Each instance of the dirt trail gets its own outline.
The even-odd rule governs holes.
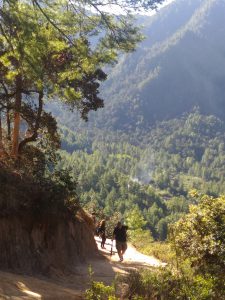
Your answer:
[[[113,246],[113,256],[110,255],[111,245],[111,240],[106,240],[106,249],[100,249],[100,238],[95,238],[99,249],[99,256],[94,260],[89,262],[89,264],[83,264],[76,267],[73,275],[58,274],[52,279],[32,277],[8,273],[4,272],[0,272],[0,299],[20,300],[21,299],[62,300],[83,299],[83,292],[88,286],[88,265],[91,265],[94,272],[94,279],[98,281],[102,281],[106,284],[111,284],[114,278],[116,273],[125,273],[132,269],[154,267],[159,267],[165,265],[153,257],[150,257],[142,254],[137,251],[133,247],[129,246],[124,256],[124,260],[122,263],[118,261],[118,255],[116,254],[115,243]]]
[[[105,249],[101,249],[100,244],[100,239],[96,237],[96,240],[99,250],[105,257],[109,260],[112,267],[113,268],[119,272],[123,272],[132,268],[132,267],[136,268],[147,267],[160,267],[166,265],[154,257],[142,254],[135,249],[135,248],[128,244],[128,248],[124,256],[124,260],[123,263],[119,262],[119,258],[116,252],[115,245],[115,240],[113,243],[113,254],[112,256],[110,255],[112,243],[111,240],[106,240]]]

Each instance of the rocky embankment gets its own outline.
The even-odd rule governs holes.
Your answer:
[[[84,261],[97,253],[97,248],[93,237],[92,222],[89,216],[79,208],[75,213],[66,208],[54,203],[54,198],[49,199],[49,193],[40,189],[38,186],[16,174],[7,172],[0,169],[0,270],[4,270],[28,274],[38,274],[51,275],[60,271],[66,273],[72,271],[79,263]]]

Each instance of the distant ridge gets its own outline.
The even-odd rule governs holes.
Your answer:
[[[108,79],[102,87],[101,93],[105,101],[105,108],[90,114],[90,123],[86,126],[115,130],[132,131],[136,128],[147,129],[155,122],[181,116],[184,112],[190,112],[196,105],[203,114],[214,114],[223,119],[225,115],[225,20],[224,16],[225,1],[213,0],[178,0],[161,9],[155,16],[138,16],[138,24],[143,24],[146,38],[134,53],[122,56],[116,66],[108,70]],[[79,118],[68,113],[62,118],[71,124],[80,123]]]

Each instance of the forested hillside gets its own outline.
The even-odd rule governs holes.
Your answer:
[[[102,215],[113,216],[114,212],[120,213],[124,218],[134,210],[145,218],[147,227],[151,229],[154,237],[164,239],[167,235],[167,225],[176,220],[184,213],[188,211],[189,199],[188,192],[194,188],[204,193],[216,196],[225,192],[225,169],[224,165],[225,155],[225,123],[213,116],[202,116],[197,110],[189,114],[180,118],[162,122],[140,137],[137,133],[132,136],[127,134],[109,133],[102,131],[86,131],[75,133],[65,127],[61,126],[62,146],[65,150],[61,152],[62,159],[59,165],[60,168],[70,168],[71,174],[77,181],[77,189],[81,202],[90,212],[102,210]]]
[[[63,151],[59,168],[70,167],[72,176],[77,179],[77,189],[82,204],[91,211],[102,209],[102,215],[112,216],[115,211],[125,218],[134,210],[144,218],[146,228],[150,228],[154,238],[166,239],[168,224],[178,219],[182,214],[187,212],[191,200],[187,193],[193,189],[197,189],[203,193],[216,196],[224,193],[225,170],[224,165],[225,154],[224,150],[225,136],[224,118],[225,114],[224,86],[225,74],[225,45],[223,41],[224,31],[224,21],[223,14],[225,2],[212,0],[175,1],[152,16],[139,16],[137,22],[143,25],[143,31],[146,37],[135,52],[121,56],[116,66],[107,69],[108,77],[100,90],[106,106],[95,114],[90,113],[89,122],[85,124],[79,120],[75,114],[66,112],[58,103],[50,105],[60,124]]]

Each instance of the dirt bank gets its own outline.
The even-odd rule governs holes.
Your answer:
[[[88,224],[80,217],[73,217],[68,214],[47,214],[37,218],[33,215],[29,213],[24,213],[20,215],[13,215],[5,217],[0,217],[0,270],[10,270],[16,272],[21,272],[27,274],[34,274],[38,273],[47,275],[51,275],[55,272],[70,272],[74,269],[76,265],[84,261],[97,253],[97,249],[93,237],[92,231]]]
[[[93,223],[91,219],[76,203],[71,205],[67,203],[68,197],[58,190],[58,186],[51,184],[43,186],[32,181],[32,178],[19,175],[11,170],[0,168],[0,270],[11,271],[18,273],[30,275],[40,274],[50,276],[58,273],[69,273],[79,264],[90,258],[97,254],[97,248],[93,236]]]

